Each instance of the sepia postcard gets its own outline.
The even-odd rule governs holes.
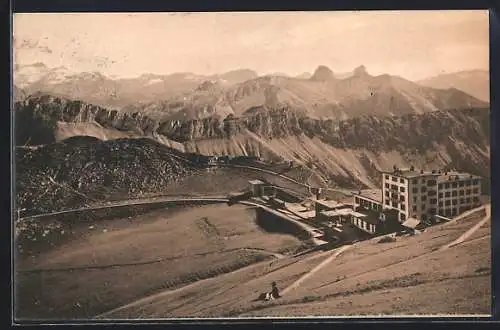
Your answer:
[[[16,323],[29,321],[223,319],[328,317],[491,316],[490,120],[488,11],[462,11],[227,12],[157,13],[47,13],[13,14],[12,43],[12,108],[14,144],[13,312]]]

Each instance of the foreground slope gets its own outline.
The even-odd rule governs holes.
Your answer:
[[[166,207],[140,215],[122,213],[122,217],[111,219],[101,219],[95,214],[86,222],[63,223],[59,230],[64,231],[64,240],[53,238],[45,244],[53,246],[24,257],[19,254],[16,258],[16,317],[24,319],[62,319],[89,318],[133,300],[167,289],[173,289],[200,280],[236,270],[254,263],[275,258],[283,258],[286,253],[294,253],[303,243],[291,235],[266,232],[255,223],[255,210],[239,205],[229,207],[222,204],[182,208]]]
[[[327,265],[309,277],[278,300],[270,302],[257,302],[253,300],[275,280],[282,289],[290,286],[335,251],[278,260],[273,263],[263,262],[245,270],[196,283],[177,290],[160,293],[130,303],[99,316],[103,318],[158,318],[173,317],[306,316],[374,315],[385,314],[399,315],[420,314],[489,314],[491,301],[490,221],[487,221],[461,243],[446,249],[440,249],[458,238],[485,218],[486,212],[482,210],[462,219],[432,228],[420,235],[409,237],[401,237],[392,243],[378,243],[378,239],[358,243],[350,247]]]

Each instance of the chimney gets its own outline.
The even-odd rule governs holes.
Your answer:
[[[435,174],[436,170],[432,170],[432,174]]]
[[[410,171],[414,171],[415,169],[413,165],[410,167]]]
[[[423,174],[424,172],[422,168],[420,171],[420,174]]]

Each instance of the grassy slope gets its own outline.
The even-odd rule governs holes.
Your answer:
[[[288,286],[322,260],[309,257],[273,272],[279,265],[257,265],[246,273],[245,269],[236,274],[228,274],[149,300],[108,315],[110,317],[135,317],[139,313],[145,317],[220,316],[282,316],[388,314],[490,313],[490,232],[488,223],[464,243],[443,251],[435,250],[457,238],[481,219],[485,213],[479,212],[472,216],[446,226],[435,227],[419,236],[400,238],[394,243],[378,244],[377,239],[356,244],[320,271],[308,279],[281,299],[271,303],[251,302],[257,295],[268,288],[271,281],[277,281],[281,289]],[[314,297],[312,302],[304,302],[307,296]],[[284,259],[280,263],[296,261]],[[327,256],[334,252],[327,252],[322,255]],[[302,266],[309,261],[309,267]]]
[[[191,208],[184,212],[177,212],[170,216],[164,212],[157,211],[134,218],[97,223],[92,232],[41,255],[18,262],[18,269],[62,269],[70,267],[97,266],[102,268],[59,271],[25,272],[18,274],[16,286],[18,291],[17,316],[25,318],[60,318],[89,317],[163,289],[170,288],[198,279],[224,273],[272,256],[270,252],[283,252],[296,249],[301,243],[292,236],[263,233],[254,222],[252,210],[242,206],[212,206]],[[110,267],[101,267],[107,265],[149,262],[148,264]],[[245,250],[246,246],[264,251]]]

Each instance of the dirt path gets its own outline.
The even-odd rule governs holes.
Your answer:
[[[299,286],[305,280],[319,271],[338,256],[350,247],[350,245],[345,245],[340,248],[334,253],[311,270],[296,281],[282,291],[282,295],[283,295]]]
[[[114,202],[107,204],[80,208],[60,211],[23,217],[18,220],[40,218],[44,217],[77,212],[86,211],[96,210],[119,207],[128,206],[144,205],[149,204],[158,203],[181,202],[214,202],[227,203],[228,201],[227,197],[218,195],[217,196],[191,197],[187,197],[183,196],[179,197],[170,196],[166,197],[161,197],[161,196],[143,199],[126,200],[124,201]]]
[[[488,221],[491,219],[491,209],[489,205],[485,208],[486,213],[485,217],[474,226],[467,231],[455,240],[444,246],[439,249],[441,251],[445,250],[449,248],[458,244],[462,243],[473,234]]]
[[[165,258],[159,258],[155,259],[129,263],[117,263],[113,264],[93,265],[86,265],[70,267],[52,268],[43,268],[23,269],[19,269],[15,272],[24,273],[30,273],[53,272],[71,272],[77,270],[83,270],[102,269],[124,267],[138,266],[163,262],[181,259],[187,256],[181,255],[182,256],[177,256]],[[275,257],[277,259],[282,259],[286,257],[286,255],[271,251],[263,249],[244,247],[240,248],[229,249],[224,251],[226,253],[238,251],[247,251],[258,252],[266,255]],[[208,252],[198,253],[191,255],[194,256],[204,256],[212,254],[221,253],[218,251],[212,251]]]

